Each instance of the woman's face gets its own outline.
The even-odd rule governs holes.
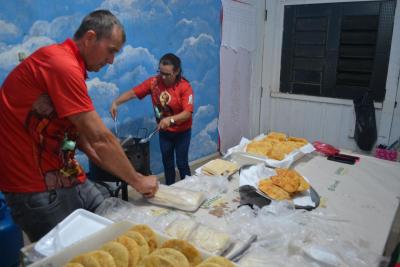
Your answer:
[[[174,84],[176,80],[176,77],[178,73],[178,71],[174,71],[173,69],[173,65],[166,65],[160,64],[159,67],[159,75],[161,79],[165,85],[170,86]]]

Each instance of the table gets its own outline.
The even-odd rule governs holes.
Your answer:
[[[400,164],[397,162],[386,161],[369,156],[358,155],[361,160],[354,165],[344,164],[326,160],[327,159],[314,153],[306,156],[294,164],[295,169],[311,179],[311,183],[316,190],[326,201],[326,207],[321,207],[321,209],[325,209],[348,223],[344,224],[338,224],[341,230],[340,238],[344,240],[356,241],[360,246],[368,248],[379,255],[383,255],[385,251],[385,247],[399,208],[400,184]]]
[[[400,185],[400,163],[388,161],[364,155],[352,154],[360,157],[360,161],[353,165],[330,161],[316,152],[306,155],[291,166],[293,168],[309,179],[311,184],[321,197],[321,205],[310,214],[322,211],[336,221],[340,240],[349,241],[378,255],[384,255],[386,245],[399,209]],[[240,200],[238,191],[239,175],[235,174],[229,184],[229,191],[225,194],[219,195],[205,202],[196,213],[190,215],[205,221],[210,225],[219,228],[224,224],[224,217],[238,208]],[[390,255],[391,251],[385,251]]]
[[[338,239],[344,241],[350,241],[358,246],[380,255],[384,253],[386,245],[399,209],[400,181],[400,164],[375,158],[369,156],[359,155],[360,161],[353,165],[330,161],[315,152],[306,155],[291,166],[309,179],[311,184],[321,197],[321,206],[309,213],[310,215],[322,212],[336,222],[335,226],[339,229]],[[194,213],[184,213],[202,222],[207,222],[207,225],[220,229],[224,227],[226,218],[239,207],[240,197],[238,192],[239,174],[234,174],[229,184],[229,189],[227,193],[217,195],[207,201]],[[151,212],[154,216],[161,216],[174,211],[151,205],[133,191],[130,191],[130,199],[135,205],[135,211]]]

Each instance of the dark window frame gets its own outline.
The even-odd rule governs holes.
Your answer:
[[[281,68],[280,79],[280,92],[343,99],[352,99],[356,96],[362,94],[367,90],[371,91],[376,102],[383,102],[386,90],[386,83],[396,4],[396,0],[387,0],[383,1],[347,2],[320,4],[284,5],[284,28],[282,40]]]

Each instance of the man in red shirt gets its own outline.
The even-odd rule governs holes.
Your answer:
[[[84,18],[73,39],[68,39],[63,43],[42,47],[18,65],[6,78],[0,90],[0,190],[4,192],[15,222],[20,225],[32,241],[38,240],[75,209],[84,208],[92,211],[102,202],[103,198],[99,191],[91,182],[86,179],[84,171],[74,157],[76,147],[86,153],[92,161],[102,168],[118,176],[147,197],[153,197],[158,187],[157,178],[153,176],[144,176],[136,172],[125,155],[118,141],[106,127],[97,113],[89,96],[85,80],[87,76],[86,71],[98,71],[107,64],[112,64],[116,53],[120,50],[125,40],[125,33],[122,25],[112,13],[106,10],[99,10],[91,13]]]
[[[126,92],[113,101],[110,111],[113,118],[117,115],[117,109],[119,105],[131,99],[137,98],[142,99],[147,95],[151,95],[153,107],[160,132],[159,137],[165,177],[167,186],[175,182],[175,161],[174,156],[176,156],[176,162],[180,175],[181,179],[191,175],[188,160],[188,154],[191,136],[193,105],[193,91],[191,85],[182,75],[181,59],[172,53],[168,53],[161,57],[159,64],[159,75],[151,77],[132,89]]]

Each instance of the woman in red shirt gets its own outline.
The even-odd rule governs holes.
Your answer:
[[[160,131],[159,138],[166,182],[167,186],[175,182],[175,164],[174,153],[176,157],[176,163],[182,180],[187,175],[191,176],[188,160],[188,154],[191,136],[193,105],[193,91],[191,85],[182,75],[181,61],[179,57],[169,52],[160,58],[158,75],[151,77],[132,89],[124,93],[113,101],[110,111],[114,120],[116,116],[118,106],[127,101],[136,98],[142,99],[149,94],[151,97],[155,115]]]

